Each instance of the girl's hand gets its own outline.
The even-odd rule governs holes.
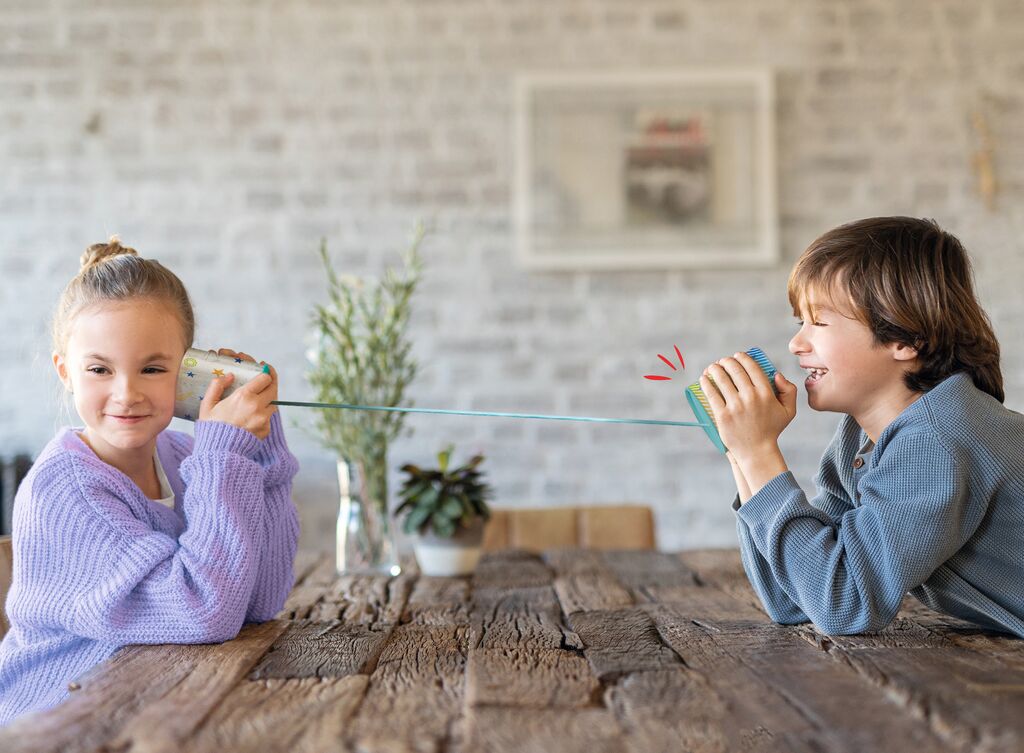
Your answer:
[[[222,401],[223,392],[234,381],[234,375],[230,373],[211,382],[201,402],[199,420],[210,420],[224,422],[251,432],[261,440],[270,435],[270,418],[277,409],[271,402],[277,399],[278,383],[276,371],[270,366],[270,373],[258,375]],[[218,354],[236,358],[255,363],[255,359],[246,354],[224,348],[217,350]]]
[[[797,387],[778,372],[775,377],[776,395],[767,377],[753,358],[745,353],[737,353],[708,366],[699,381],[714,415],[720,437],[731,454],[741,461],[777,446],[778,437],[796,415]]]

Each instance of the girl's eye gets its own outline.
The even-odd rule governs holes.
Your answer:
[[[148,367],[144,369],[144,373],[164,373],[165,369],[158,367]]]
[[[88,372],[96,374],[101,374],[107,372],[107,368],[99,366],[94,366],[96,367],[91,367],[87,368]]]

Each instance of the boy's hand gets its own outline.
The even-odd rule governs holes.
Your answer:
[[[258,375],[222,401],[223,392],[234,381],[234,375],[229,373],[211,382],[201,402],[199,420],[221,421],[249,431],[262,440],[270,434],[270,418],[277,409],[271,402],[277,399],[278,383],[276,371],[270,366],[270,373]],[[246,354],[224,348],[217,350],[218,354],[241,359],[255,363],[255,359]]]
[[[775,377],[776,395],[767,377],[753,358],[745,353],[737,353],[708,366],[700,379],[700,384],[709,402],[723,443],[739,461],[776,447],[779,436],[796,415],[797,387],[778,372]]]

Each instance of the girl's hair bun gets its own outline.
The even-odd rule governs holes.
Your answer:
[[[80,273],[97,265],[110,258],[121,255],[130,255],[137,256],[137,251],[133,248],[122,246],[118,236],[110,236],[108,243],[99,243],[89,246],[82,255]]]

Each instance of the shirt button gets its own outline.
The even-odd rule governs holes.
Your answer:
[[[853,462],[853,466],[856,470],[863,466],[864,462],[863,458],[857,456]]]

